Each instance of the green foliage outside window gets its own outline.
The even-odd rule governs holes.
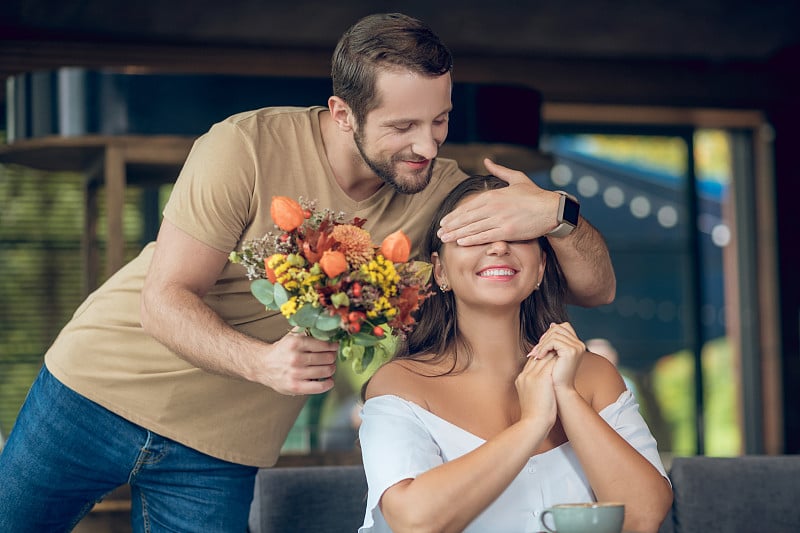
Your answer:
[[[82,243],[85,223],[85,195],[84,178],[81,174],[42,172],[16,166],[0,165],[0,302],[0,379],[0,426],[5,436],[9,433],[29,387],[41,367],[44,353],[85,296]],[[126,193],[124,216],[124,232],[126,243],[126,258],[130,259],[139,251],[142,219],[139,207],[141,191],[131,188]],[[103,273],[105,222],[105,210],[102,200],[99,204],[98,229],[99,256]]]

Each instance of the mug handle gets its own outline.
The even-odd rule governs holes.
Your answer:
[[[547,525],[546,521],[547,515],[552,516],[553,514],[551,510],[547,509],[542,512],[541,521],[542,525],[546,528],[548,532],[553,533],[557,533],[556,529],[552,529]]]

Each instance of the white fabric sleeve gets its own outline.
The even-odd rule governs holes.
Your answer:
[[[600,411],[601,417],[621,436],[644,457],[668,480],[668,477],[658,452],[656,441],[639,411],[639,404],[630,390],[625,390],[616,401]]]
[[[362,422],[359,429],[359,438],[368,486],[368,496],[364,524],[360,532],[371,531],[376,522],[383,523],[378,504],[381,497],[388,488],[402,480],[412,478],[443,463],[440,450],[422,421],[416,416],[408,402],[396,396],[387,395],[373,398],[366,401],[361,412]]]

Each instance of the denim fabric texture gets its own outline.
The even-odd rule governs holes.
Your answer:
[[[0,532],[69,532],[91,509],[93,505],[118,486],[129,483],[131,488],[133,531],[137,533],[174,531],[189,532],[245,532],[257,468],[222,461],[155,434],[122,418],[64,386],[43,366],[27,397],[0,456]]]

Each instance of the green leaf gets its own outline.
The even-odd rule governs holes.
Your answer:
[[[374,347],[370,346],[365,349],[359,368],[354,368],[355,372],[360,374],[366,370],[372,361],[374,356]]]
[[[360,332],[351,336],[353,340],[354,344],[362,346],[373,346],[381,340],[370,333]]]
[[[325,341],[330,341],[332,338],[332,332],[328,331],[321,330],[316,327],[312,326],[308,330],[314,338]]]
[[[347,360],[352,350],[352,345],[348,344],[344,342],[340,342],[337,352],[338,359],[343,362]]]
[[[348,360],[360,362],[366,349],[362,346],[353,344],[344,341],[340,344],[338,353],[341,361],[346,361]]]
[[[433,264],[423,261],[412,261],[408,263],[409,270],[413,273],[413,277],[422,285],[427,284],[431,278],[433,270]]]
[[[276,310],[280,307],[275,304],[274,297],[274,289],[273,285],[269,280],[263,279],[259,279],[251,282],[251,292],[257,299],[260,302],[268,308]]]
[[[305,328],[309,328],[315,325],[322,310],[309,303],[305,303],[299,307],[299,309],[293,314],[294,321],[296,325]]]
[[[398,341],[397,337],[396,337],[389,332],[387,332],[385,337],[379,341],[375,347],[376,355],[381,362],[381,364],[389,360],[393,356],[397,349]]]
[[[349,299],[346,293],[342,292],[338,292],[331,295],[330,299],[333,305],[338,308],[341,307],[346,307],[350,305]]]
[[[278,308],[289,300],[290,296],[286,290],[283,286],[279,284],[274,284],[274,298],[275,304]]]
[[[333,331],[339,328],[341,324],[341,317],[336,314],[332,315],[327,312],[321,312],[317,318],[316,321],[315,327],[321,330],[326,331]]]

